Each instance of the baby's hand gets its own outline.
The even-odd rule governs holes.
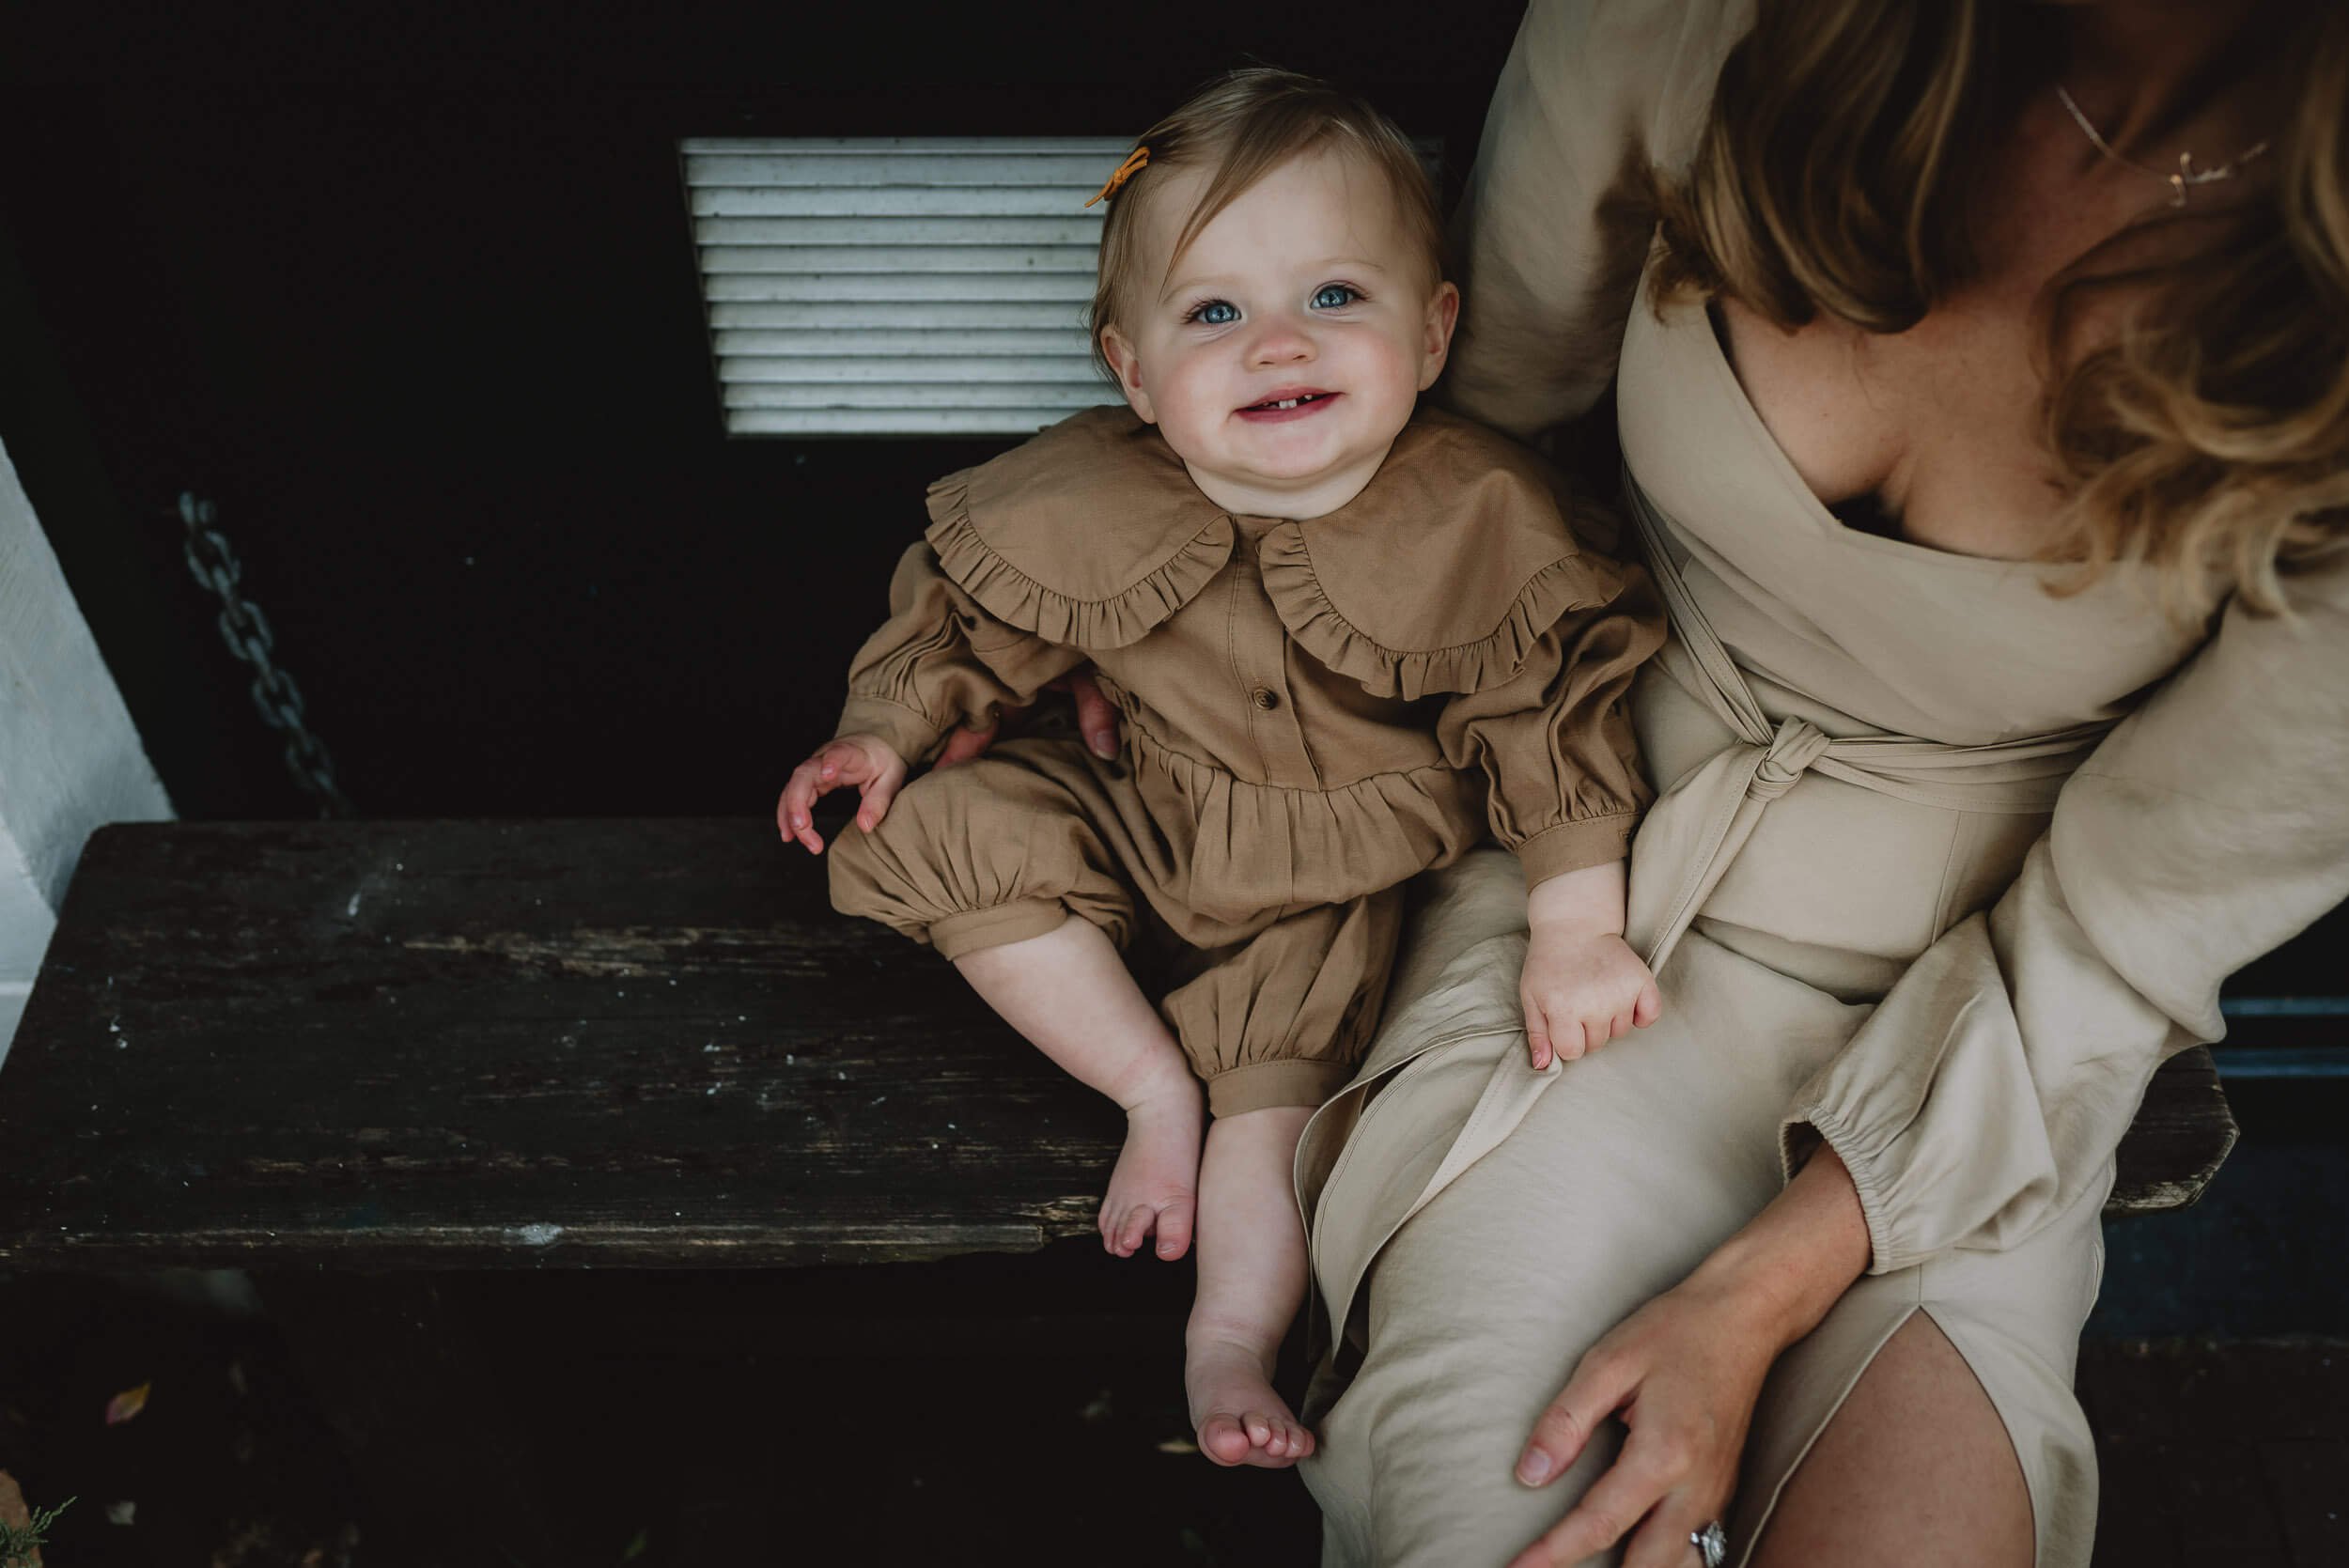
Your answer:
[[[1537,921],[1532,924],[1520,986],[1532,1064],[1545,1069],[1553,1056],[1573,1061],[1636,1028],[1651,1024],[1660,1011],[1660,993],[1647,967],[1619,934],[1588,926]]]
[[[813,854],[821,854],[824,842],[811,826],[810,808],[820,796],[843,784],[858,784],[863,800],[855,819],[860,829],[869,831],[880,822],[909,769],[905,759],[886,742],[872,735],[857,734],[836,737],[794,769],[778,802],[777,824],[785,841],[798,841]]]

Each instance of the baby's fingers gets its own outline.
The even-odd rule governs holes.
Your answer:
[[[787,842],[796,842],[812,854],[821,854],[824,846],[822,839],[813,829],[810,807],[826,787],[814,782],[813,764],[803,764],[794,774],[778,804],[777,820],[782,836]]]
[[[860,789],[862,800],[856,817],[857,827],[868,832],[878,826],[887,812],[901,781],[902,773],[885,772],[861,784]]]
[[[786,839],[797,842],[813,853],[821,854],[824,843],[812,828],[811,809],[816,800],[846,781],[841,775],[844,768],[859,768],[863,760],[853,748],[827,746],[793,770],[779,801],[777,812],[778,828]]]
[[[824,843],[813,829],[807,806],[814,797],[805,792],[796,793],[788,787],[778,804],[777,820],[780,833],[785,842],[796,842],[812,854],[821,854]]]
[[[1643,1028],[1653,1023],[1660,1014],[1661,1000],[1659,987],[1651,974],[1641,988],[1632,1010],[1631,1022],[1634,1027]]]
[[[933,765],[934,770],[942,770],[985,753],[993,743],[1000,730],[1000,721],[993,721],[981,727],[957,727],[949,734],[942,751]]]

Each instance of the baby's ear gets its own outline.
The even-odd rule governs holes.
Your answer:
[[[1444,367],[1458,318],[1460,296],[1457,287],[1448,280],[1439,284],[1429,301],[1424,329],[1424,358],[1418,384],[1419,390],[1425,391],[1439,379]]]
[[[1103,355],[1108,362],[1130,408],[1145,423],[1156,424],[1156,416],[1149,396],[1143,386],[1141,361],[1133,346],[1116,327],[1112,325],[1100,329],[1100,344]]]

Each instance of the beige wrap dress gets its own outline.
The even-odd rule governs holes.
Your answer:
[[[1773,1372],[1755,1417],[1730,1525],[1734,1562],[1746,1560],[1784,1483],[1878,1349],[1914,1312],[1929,1312],[1988,1390],[2029,1483],[2041,1564],[2088,1562],[2096,1493],[2093,1445],[2070,1387],[2079,1329],[2096,1293],[2113,1150],[2163,1058],[2219,1033],[2218,983],[2349,893],[2349,566],[2340,553],[2287,580],[2294,615],[2263,618],[2233,603],[2190,635],[2172,628],[2128,568],[2071,598],[2049,597],[2041,567],[1948,553],[1846,528],[1813,497],[1746,399],[1701,304],[1634,305],[1652,227],[1641,173],[1690,158],[1722,54],[1747,23],[1738,4],[1537,4],[1501,81],[1469,196],[1468,335],[1455,357],[1458,406],[1524,436],[1586,410],[1616,369],[1626,491],[1672,610],[1673,638],[1635,682],[1632,717],[1658,798],[1633,841],[1630,939],[1659,969],[1660,1021],[1579,1062],[1531,1069],[1516,995],[1526,925],[1519,868],[1486,851],[1428,879],[1363,1071],[1308,1127],[1297,1172],[1310,1233],[1317,1362],[1305,1410],[1322,1442],[1302,1471],[1325,1515],[1325,1563],[1473,1566],[1503,1562],[1556,1521],[1613,1456],[1604,1441],[1548,1489],[1519,1487],[1511,1470],[1530,1429],[1585,1348],[1763,1208],[1814,1138],[1829,1141],[1853,1173],[1874,1249],[1868,1272]]]

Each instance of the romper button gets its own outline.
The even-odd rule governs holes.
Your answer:
[[[1280,701],[1279,695],[1268,688],[1259,687],[1252,693],[1252,700],[1255,706],[1262,710],[1269,711],[1278,707]]]

